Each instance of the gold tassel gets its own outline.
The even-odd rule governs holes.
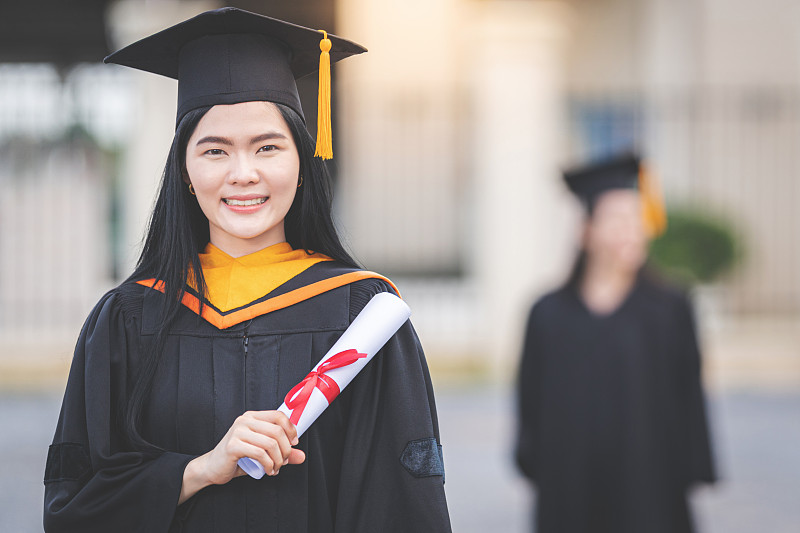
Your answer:
[[[642,213],[645,230],[649,238],[655,238],[661,235],[666,231],[667,225],[666,211],[662,194],[654,175],[650,173],[646,167],[642,164],[639,174],[639,188],[642,200]]]
[[[324,159],[333,159],[332,144],[331,107],[331,93],[330,52],[332,44],[324,30],[320,30],[323,34],[323,38],[320,42],[320,51],[318,105],[317,131],[316,148],[315,155]]]

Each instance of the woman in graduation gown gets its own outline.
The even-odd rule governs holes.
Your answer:
[[[714,476],[701,382],[700,356],[690,304],[684,295],[656,280],[644,267],[648,236],[664,229],[663,207],[655,199],[652,180],[645,179],[637,158],[626,155],[565,173],[569,188],[584,201],[588,211],[581,252],[573,273],[564,287],[541,298],[533,307],[528,320],[518,383],[519,429],[516,454],[519,469],[537,487],[536,526],[540,533],[568,532],[649,533],[686,533],[694,531],[687,501],[687,489],[697,482],[713,482]]]
[[[91,313],[80,334],[54,439],[48,454],[45,476],[44,526],[48,532],[297,532],[450,531],[443,486],[443,467],[434,398],[424,353],[409,321],[298,441],[295,427],[277,408],[289,390],[306,376],[375,293],[396,291],[385,277],[358,269],[341,245],[332,222],[328,176],[305,127],[294,79],[316,70],[319,58],[337,60],[366,50],[341,38],[231,8],[205,13],[126,47],[106,60],[179,79],[178,123],[140,260],[131,278],[104,296]],[[259,480],[248,477],[236,464],[244,456],[259,461],[268,475]]]

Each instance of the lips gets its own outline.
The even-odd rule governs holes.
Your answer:
[[[229,206],[242,207],[247,207],[259,205],[265,203],[269,197],[255,197],[257,198],[244,199],[226,198],[221,199],[225,204]]]

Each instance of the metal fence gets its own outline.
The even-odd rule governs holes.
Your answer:
[[[124,139],[126,114],[126,91],[117,73],[99,70],[93,67],[79,67],[64,76],[48,65],[0,65],[0,251],[0,342],[5,346],[19,347],[36,343],[55,343],[74,338],[89,308],[114,281],[114,231],[117,225],[114,179],[114,154]]]

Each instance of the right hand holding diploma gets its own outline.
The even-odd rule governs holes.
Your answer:
[[[287,393],[283,404],[277,410],[290,417],[290,422],[296,424],[297,435],[302,435],[317,418],[368,363],[395,333],[408,319],[411,313],[410,308],[398,297],[389,293],[380,293],[373,296],[334,345],[305,378]],[[259,479],[270,470],[264,469],[258,457],[242,457],[238,463],[240,468],[255,479]]]
[[[249,457],[257,461],[268,475],[277,475],[281,467],[287,464],[299,464],[305,461],[305,452],[291,447],[298,443],[297,429],[285,414],[279,411],[248,411],[236,419],[226,434],[213,450],[190,461],[185,468],[179,504],[184,502],[206,486],[225,484],[235,477],[246,475],[236,462],[243,457]]]

